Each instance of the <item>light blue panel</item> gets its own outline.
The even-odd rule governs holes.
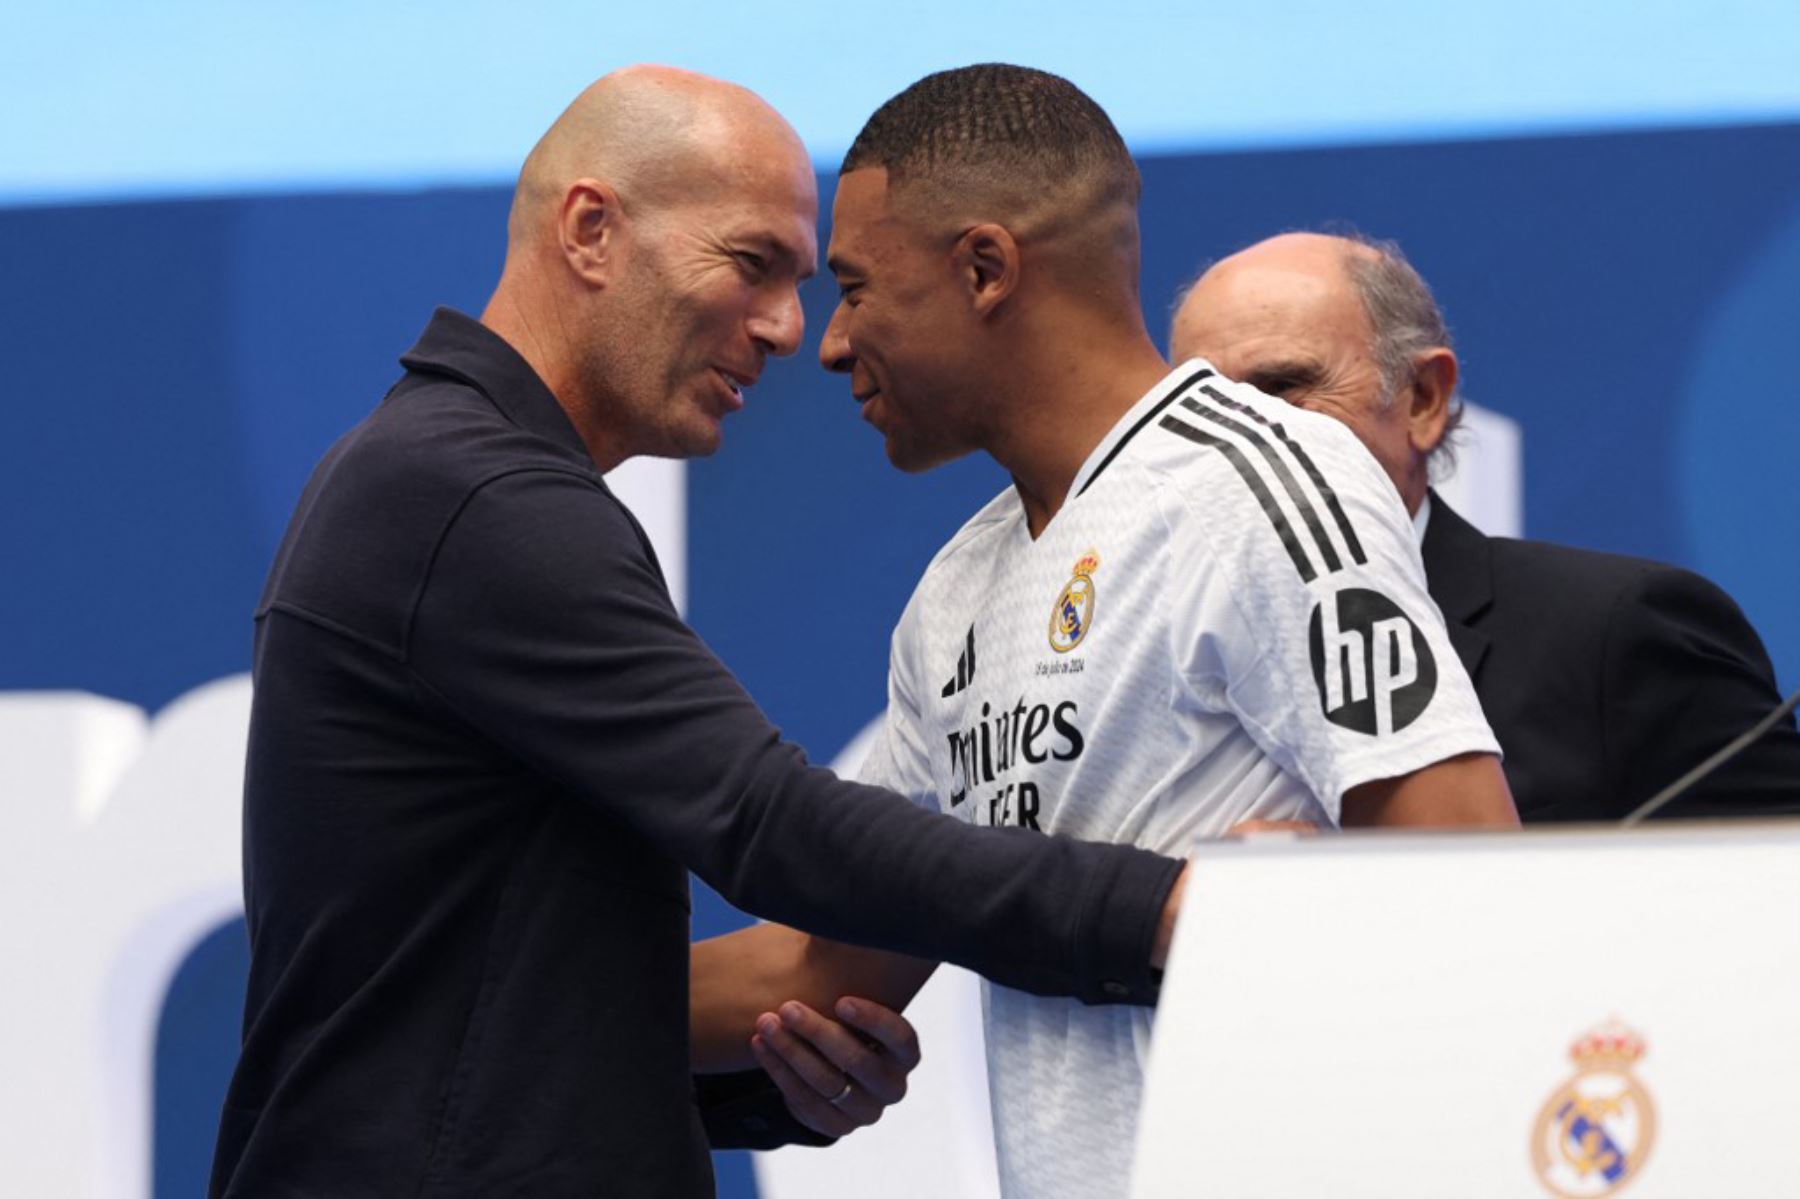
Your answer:
[[[582,86],[608,69],[638,60],[669,61],[732,78],[759,90],[793,120],[826,167],[834,164],[872,108],[924,72],[993,58],[1041,66],[1071,76],[1104,104],[1137,150],[1312,144],[1753,121],[1800,114],[1800,4],[1792,0],[1625,0],[1438,3],[1384,0],[1358,5],[1282,0],[1256,5],[1121,0],[1105,8],[1059,0],[1001,0],[972,7],[950,0],[853,6],[810,0],[755,6],[708,2],[631,7],[566,0],[518,2],[236,4],[191,0],[145,5],[103,0],[14,0],[0,25],[0,202],[81,196],[501,181],[512,174],[533,139]]]
[[[439,303],[478,313],[499,274],[509,196],[502,188],[445,190],[426,194],[263,196],[237,205],[229,306],[230,394],[237,418],[252,515],[265,564],[272,557],[307,478],[330,444],[374,408],[401,373],[398,357],[411,345]]]

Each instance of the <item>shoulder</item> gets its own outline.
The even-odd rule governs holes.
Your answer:
[[[1018,495],[1010,486],[978,510],[932,557],[914,587],[894,629],[890,646],[890,675],[900,681],[911,676],[911,661],[928,641],[943,633],[943,613],[954,606],[943,603],[944,598],[968,592],[970,578],[990,566],[994,554],[1007,535],[1024,517]]]
[[[936,552],[926,567],[921,580],[921,586],[937,577],[952,573],[986,560],[994,548],[1023,517],[1021,504],[1016,491],[1010,486],[994,497],[965,522],[951,538]]]
[[[599,484],[601,477],[591,460],[511,422],[479,390],[457,380],[440,376],[410,375],[400,381],[369,416],[342,439],[332,452],[340,457],[338,473],[374,486],[466,492],[497,476],[523,468],[553,469]]]
[[[1366,563],[1379,545],[1385,558],[1417,555],[1411,527],[1392,482],[1351,431],[1335,419],[1301,409],[1250,388],[1213,377],[1172,405],[1135,461],[1148,478],[1172,538],[1231,560],[1258,559],[1274,570],[1289,562],[1305,582],[1334,573],[1345,565]]]
[[[919,593],[938,585],[954,585],[964,571],[983,569],[1007,536],[1023,519],[1023,509],[1016,491],[1009,486],[995,496],[965,522],[932,557],[923,572],[915,591],[915,600]]]
[[[465,543],[479,540],[509,561],[547,539],[566,538],[562,553],[607,546],[634,557],[648,552],[632,518],[609,492],[597,471],[507,422],[479,392],[447,380],[418,384],[410,377],[394,389],[377,410],[338,441],[319,464],[299,501],[269,576],[259,611],[275,608],[326,618],[391,651],[401,646],[408,613],[453,531]]]
[[[1547,644],[1561,644],[1577,655],[1607,653],[1609,657],[1638,654],[1652,640],[1674,647],[1684,659],[1697,653],[1719,659],[1736,658],[1759,664],[1768,660],[1760,639],[1733,598],[1714,582],[1692,571],[1658,561],[1545,542],[1492,538],[1492,569],[1497,623]]]
[[[577,513],[589,536],[612,525],[624,533],[634,525],[590,459],[513,423],[480,391],[454,379],[410,374],[392,390],[377,409],[339,442],[317,472],[309,500],[314,518],[354,544],[370,540],[382,542],[382,552],[404,556],[407,545],[436,543],[452,528],[471,523],[464,514],[473,507],[489,510],[489,523],[557,523],[557,512]]]
[[[1203,511],[1216,511],[1220,503],[1236,507],[1267,508],[1267,498],[1292,502],[1296,489],[1310,498],[1324,499],[1324,488],[1339,497],[1385,497],[1393,486],[1351,431],[1333,418],[1307,411],[1215,374],[1186,389],[1139,438],[1132,463],[1158,477],[1173,494]]]
[[[1556,589],[1539,597],[1594,607],[1665,596],[1691,596],[1710,602],[1736,607],[1723,590],[1699,574],[1674,565],[1643,558],[1542,541],[1494,537],[1488,539],[1497,580],[1529,585],[1533,589]]]

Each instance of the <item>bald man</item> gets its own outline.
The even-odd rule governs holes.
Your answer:
[[[1458,417],[1458,362],[1443,318],[1428,288],[1393,244],[1297,232],[1263,241],[1214,265],[1193,284],[1179,304],[1171,331],[1171,356],[1205,358],[1227,375],[1348,424],[1380,461],[1413,517],[1428,583],[1506,756],[1504,767],[1522,818],[1529,822],[1621,819],[1766,715],[1780,700],[1764,645],[1730,598],[1704,578],[1663,564],[1539,542],[1484,537],[1430,490],[1430,468]],[[1791,718],[1658,814],[1695,817],[1800,813],[1800,737]]]
[[[211,1189],[213,1196],[709,1196],[713,1184],[689,1068],[724,1068],[716,1044],[747,1058],[752,1014],[690,1055],[687,870],[741,907],[818,933],[961,962],[1026,990],[1079,995],[1093,1002],[1148,1002],[1171,928],[1180,862],[1141,851],[964,828],[806,765],[677,616],[644,533],[601,476],[631,456],[710,454],[769,356],[792,353],[802,334],[796,283],[814,270],[816,201],[811,163],[793,130],[742,88],[666,68],[638,68],[607,77],[577,98],[528,157],[516,192],[502,277],[480,320],[441,308],[402,362],[407,371],[378,408],[331,449],[302,494],[258,607],[245,807],[246,904],[252,953],[243,1047],[223,1115]],[[858,1052],[810,1102],[811,1123],[863,1121],[904,1045],[839,1036]]]

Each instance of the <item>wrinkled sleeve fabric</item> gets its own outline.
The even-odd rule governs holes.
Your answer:
[[[837,1138],[826,1136],[801,1123],[790,1111],[781,1092],[765,1072],[757,1070],[695,1076],[695,1096],[709,1144],[714,1150],[733,1149],[768,1150],[791,1144],[819,1147],[833,1145]]]
[[[970,829],[883,791],[838,780],[781,739],[739,685],[676,614],[638,525],[602,485],[572,472],[528,468],[491,479],[476,489],[444,530],[410,622],[405,656],[419,691],[573,797],[633,830],[746,911],[829,937],[961,964],[1013,988],[1098,1002],[1153,1002],[1156,986],[1149,959],[1160,911],[1180,863],[1138,850],[1046,838],[1028,831]]]
[[[1646,572],[1619,594],[1608,626],[1604,690],[1607,773],[1622,789],[1614,804],[1620,814],[1628,813],[1765,717],[1781,702],[1772,667],[1760,638],[1729,596],[1702,577],[1673,568]],[[1659,813],[1666,817],[1772,816],[1800,814],[1800,735],[1791,716]]]

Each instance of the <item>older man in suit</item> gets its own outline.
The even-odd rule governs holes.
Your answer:
[[[1487,537],[1454,512],[1430,488],[1430,461],[1442,452],[1460,414],[1457,361],[1444,320],[1426,284],[1393,244],[1299,232],[1265,240],[1210,267],[1183,295],[1172,326],[1172,358],[1204,357],[1229,376],[1346,422],[1384,466],[1415,520],[1429,586],[1505,754],[1505,770],[1522,819],[1529,821],[1618,820],[1767,714],[1780,701],[1767,651],[1735,603],[1715,585],[1693,573],[1660,563],[1547,543]],[[1800,736],[1791,717],[1663,810],[1661,815],[1703,817],[1800,813]]]

